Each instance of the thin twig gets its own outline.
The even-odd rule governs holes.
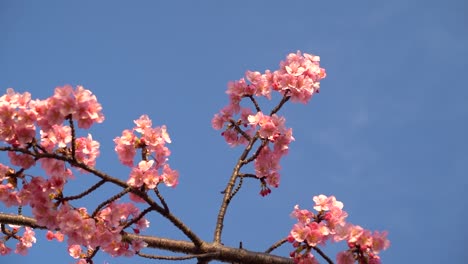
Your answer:
[[[244,178],[250,178],[259,179],[255,174],[245,173],[247,174],[241,173],[238,174],[238,175]]]
[[[217,221],[214,234],[214,243],[221,243],[221,236],[224,225],[224,218],[228,207],[231,200],[231,193],[234,186],[240,170],[244,164],[244,160],[247,156],[251,150],[253,146],[258,139],[258,133],[253,137],[252,137],[248,144],[241,155],[237,161],[237,163],[234,168],[229,181],[224,191],[224,196],[218,214]]]
[[[258,156],[263,148],[264,147],[268,144],[268,141],[263,139],[262,138],[262,143],[257,149],[255,153],[249,158],[243,161],[243,163],[244,165],[249,163],[255,160]]]
[[[164,209],[168,212],[169,212],[169,208],[164,198],[159,191],[157,185],[154,189],[154,191],[160,201],[163,206]]]
[[[261,112],[261,110],[257,102],[253,96],[251,95],[246,96],[251,100],[254,105],[257,112]]]
[[[279,111],[284,104],[290,99],[289,92],[290,94],[289,90],[287,90],[279,104],[270,112],[270,116],[271,116]]]
[[[76,155],[76,134],[74,126],[74,121],[73,123],[72,115],[70,114],[66,117],[69,122],[69,125],[71,129],[71,134],[72,138],[71,143],[71,156],[73,160],[76,160],[75,153]]]
[[[243,177],[241,173],[240,175],[238,174],[239,183],[238,184],[234,190],[231,194],[231,196],[229,198],[230,200],[235,196],[242,186],[243,182]]]
[[[66,201],[79,199],[89,194],[101,186],[105,183],[106,183],[106,180],[103,179],[101,180],[84,192],[81,193],[77,195],[65,197],[58,199],[61,201]]]
[[[334,264],[332,260],[319,248],[315,246],[311,247],[323,258],[330,264]]]
[[[248,141],[252,140],[251,139],[251,137],[244,131],[240,128],[234,120],[230,119],[229,121],[230,123],[238,133],[239,133]]]
[[[129,192],[130,192],[131,188],[129,187],[128,187],[124,189],[124,190],[108,199],[100,204],[98,206],[94,211],[92,215],[90,216],[93,218],[96,216],[99,211],[107,205],[111,203],[120,198]]]
[[[271,252],[279,247],[288,241],[288,239],[286,238],[284,238],[280,240],[275,243],[266,250],[265,253],[271,253]]]
[[[147,208],[141,212],[138,216],[134,218],[130,221],[125,224],[122,229],[124,229],[137,222],[142,218],[148,213],[154,210],[153,209],[152,207],[151,207],[149,207]]]

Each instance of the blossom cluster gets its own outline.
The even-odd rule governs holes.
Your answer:
[[[285,127],[285,118],[274,113],[268,114],[263,113],[253,97],[265,97],[270,100],[272,91],[276,91],[293,102],[307,103],[311,98],[313,94],[319,92],[320,82],[326,75],[325,70],[319,66],[320,58],[317,56],[299,52],[290,54],[280,64],[280,68],[273,72],[268,70],[263,73],[251,71],[247,71],[244,78],[228,83],[228,88],[226,92],[229,96],[229,104],[212,118],[212,127],[217,130],[224,130],[221,134],[230,146],[246,145],[254,139],[259,138],[267,144],[263,144],[255,161],[255,174],[261,180],[262,186],[261,195],[265,196],[272,191],[266,186],[278,187],[280,178],[280,159],[287,154],[289,145],[294,139],[292,135],[292,129]],[[240,106],[243,98],[248,98],[255,103],[256,114],[249,108]]]
[[[0,97],[0,142],[4,142],[15,147],[24,147],[32,143],[35,139],[37,132],[40,134],[40,146],[43,151],[51,152],[56,149],[64,150],[71,149],[70,145],[72,138],[71,130],[70,126],[64,124],[65,119],[70,118],[77,121],[78,127],[87,129],[94,123],[101,123],[104,119],[101,106],[97,101],[96,97],[90,91],[85,89],[81,86],[77,86],[74,91],[70,85],[55,88],[54,95],[44,100],[31,100],[31,95],[27,92],[20,94],[9,88],[6,94]],[[99,143],[93,140],[91,134],[86,137],[76,138],[75,155],[76,160],[92,167],[95,165],[95,161],[99,154]],[[31,155],[8,152],[11,164],[22,168],[27,169],[35,165],[35,160]],[[50,168],[47,160],[42,160],[42,166]]]
[[[31,248],[33,243],[36,243],[36,240],[35,233],[32,228],[28,227],[24,227],[24,231],[22,236],[19,236],[18,243],[16,244],[16,248],[14,252],[21,255],[26,255],[28,251],[29,248]],[[7,247],[4,242],[5,241],[0,240],[0,255],[4,256],[11,253],[11,248]],[[9,225],[12,229],[10,232],[16,236],[21,227],[16,225]]]
[[[29,205],[32,209],[32,213],[38,225],[46,227],[49,230],[61,230],[58,234],[54,235],[48,234],[49,239],[56,238],[63,241],[63,236],[67,237],[69,246],[76,249],[82,246],[89,248],[95,248],[99,246],[102,250],[114,256],[131,256],[143,246],[142,241],[135,241],[130,244],[126,242],[122,241],[121,232],[126,225],[134,219],[140,219],[132,224],[134,231],[138,233],[149,226],[149,222],[143,217],[139,218],[140,211],[133,203],[122,203],[112,202],[99,211],[93,216],[88,213],[86,207],[74,208],[67,201],[60,204],[54,201],[54,197],[58,194],[57,188],[52,180],[39,177],[34,177],[30,182],[26,183],[16,196],[20,205],[25,206]],[[24,242],[33,240],[23,235],[20,240],[17,250],[20,254],[25,254],[27,249],[32,244]],[[0,246],[4,248],[1,254],[10,252],[4,244]],[[73,258],[79,256],[72,254]],[[79,254],[82,258],[84,253]]]
[[[114,141],[116,145],[115,149],[122,164],[132,167],[129,178],[127,182],[130,186],[138,188],[144,186],[148,189],[154,189],[158,184],[162,182],[170,187],[176,187],[178,183],[178,179],[179,173],[175,170],[171,169],[167,161],[171,151],[164,144],[172,142],[165,126],[157,127],[152,128],[152,122],[147,115],[142,115],[140,118],[134,121],[135,127],[131,130],[124,130],[121,137],[116,137]],[[137,153],[137,149],[141,149],[143,158],[135,167],[134,160]],[[138,133],[142,136],[138,137],[134,132]],[[148,160],[148,157],[153,157],[153,160]]]
[[[94,123],[101,123],[104,119],[101,106],[97,101],[96,97],[90,91],[85,89],[81,86],[77,86],[74,91],[70,85],[55,88],[54,95],[44,100],[31,100],[31,94],[27,92],[21,94],[16,92],[11,88],[7,89],[7,93],[0,97],[0,140],[14,146],[23,146],[31,142],[36,135],[36,125],[46,132],[52,129],[54,125],[62,125],[64,120],[69,116],[78,122],[78,127],[87,129]]]
[[[296,205],[291,215],[295,219],[299,222],[295,224],[289,234],[288,241],[292,243],[295,248],[290,254],[296,263],[306,264],[305,263],[313,264],[318,262],[311,251],[315,246],[324,244],[329,240],[335,242],[342,241],[346,241],[348,245],[348,249],[337,254],[337,264],[351,264],[356,262],[376,264],[380,263],[379,252],[386,249],[390,246],[390,242],[386,237],[388,233],[366,230],[359,226],[346,222],[348,214],[343,210],[343,203],[339,201],[333,196],[318,195],[313,197],[315,204],[313,208],[319,213],[314,213],[305,209],[301,209]]]
[[[122,240],[121,230],[130,226],[137,233],[141,230],[148,227],[149,223],[140,213],[139,209],[131,203],[119,203],[115,200],[106,204],[99,210],[92,214],[88,213],[86,207],[75,208],[65,200],[61,200],[66,182],[74,177],[71,167],[63,159],[41,157],[37,159],[31,154],[20,151],[7,151],[11,165],[20,167],[19,171],[0,163],[0,201],[8,207],[15,206],[30,206],[31,211],[39,226],[43,226],[50,230],[61,230],[54,234],[49,231],[46,236],[49,240],[54,238],[61,241],[66,237],[72,257],[83,259],[87,253],[81,249],[93,249],[97,247],[113,256],[130,256],[146,245],[141,241],[132,241],[131,244]],[[14,147],[40,154],[60,155],[93,168],[99,155],[99,142],[95,141],[89,133],[87,137],[76,137],[71,122],[76,121],[79,128],[88,129],[93,123],[101,123],[104,119],[101,106],[94,95],[89,91],[78,85],[74,90],[70,85],[55,88],[54,95],[44,100],[32,100],[29,93],[20,94],[9,88],[6,94],[0,97],[0,141]],[[18,240],[15,252],[24,255],[36,240],[31,228],[25,227],[22,236],[18,232],[24,227],[10,226],[11,230],[2,230],[5,236],[0,243],[0,254],[5,255],[12,251],[4,242],[12,236]],[[162,180],[171,186],[176,184],[175,172],[163,165],[164,176]],[[27,175],[23,172],[35,165],[40,164],[47,177]],[[146,141],[154,143],[154,138],[159,137],[169,140],[167,133],[162,132],[147,133]],[[143,122],[138,127],[146,132]],[[162,148],[153,144],[151,150]],[[82,169],[75,168],[82,172],[87,172]]]
[[[38,147],[35,151],[51,153],[60,153],[70,157],[72,150],[72,128],[63,122],[69,118],[77,121],[79,127],[88,128],[94,123],[101,123],[104,119],[101,106],[93,94],[79,85],[74,91],[70,85],[55,88],[54,95],[44,100],[31,100],[30,93],[18,93],[9,87],[6,94],[0,97],[0,141],[15,147],[29,148],[33,145]],[[66,165],[64,161],[50,158],[43,158],[38,160],[49,179],[43,183],[56,192],[60,192],[67,180],[73,178],[72,172]],[[8,207],[20,205],[22,200],[15,181],[16,177],[8,177],[15,171],[0,163],[0,201],[4,202]],[[75,160],[91,167],[95,166],[96,160],[100,153],[99,148],[100,144],[88,133],[88,136],[75,138],[74,151]],[[9,151],[8,156],[12,165],[17,166],[25,170],[30,168],[36,164],[36,160],[31,154]],[[38,133],[40,140],[35,139]]]

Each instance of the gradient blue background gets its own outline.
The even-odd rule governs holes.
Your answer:
[[[467,86],[468,26],[466,1],[310,1],[114,1],[0,1],[0,87],[3,93],[9,86],[20,92],[29,91],[36,98],[44,99],[52,94],[54,88],[65,84],[82,85],[94,92],[103,107],[105,122],[92,128],[91,133],[102,144],[97,168],[123,179],[127,178],[129,168],[119,165],[112,140],[143,114],[149,114],[155,125],[166,124],[172,139],[170,165],[180,171],[180,185],[175,189],[161,188],[172,210],[204,239],[211,240],[222,190],[242,149],[231,149],[211,126],[211,117],[228,102],[225,92],[227,82],[241,78],[246,70],[275,70],[287,54],[298,50],[319,55],[328,74],[320,92],[308,105],[288,104],[282,111],[296,138],[289,155],[282,160],[282,183],[268,198],[259,197],[258,182],[248,181],[232,203],[225,222],[224,243],[236,247],[241,240],[246,249],[262,251],[287,234],[294,222],[289,216],[294,204],[311,209],[313,196],[320,194],[334,195],[345,204],[349,221],[369,229],[388,230],[392,246],[382,254],[383,263],[461,263],[468,258],[466,232],[468,173],[468,91]],[[0,258],[0,263],[74,263],[66,251],[66,243],[46,242],[43,232],[37,232],[38,242],[26,257],[12,255]],[[180,239],[185,238],[162,218],[154,217],[147,233]],[[150,263],[144,259],[113,258],[101,252],[94,263]],[[68,194],[75,194],[95,181],[88,174],[77,178]],[[87,202],[111,196],[115,190],[105,187]],[[286,257],[292,246],[288,244],[274,252]],[[332,257],[344,244],[324,248]],[[6,156],[1,154],[0,162],[6,162]],[[11,212],[2,205],[0,211]]]

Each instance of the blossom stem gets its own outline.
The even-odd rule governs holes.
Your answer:
[[[228,206],[232,198],[232,191],[234,187],[236,180],[239,175],[239,171],[244,164],[245,159],[251,150],[253,146],[258,139],[258,133],[253,137],[252,137],[249,143],[239,158],[228,183],[224,191],[224,195],[222,203],[219,210],[216,226],[214,234],[214,243],[221,243],[221,236],[224,224],[224,218],[227,211]]]

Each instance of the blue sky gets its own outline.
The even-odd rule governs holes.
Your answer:
[[[230,149],[210,124],[211,118],[228,100],[225,94],[227,81],[240,79],[246,70],[275,70],[287,54],[298,50],[319,55],[328,75],[321,83],[321,91],[308,105],[288,104],[282,111],[296,139],[288,156],[282,160],[282,183],[268,198],[259,197],[258,182],[249,181],[232,203],[226,219],[224,237],[225,244],[235,246],[241,241],[246,249],[262,251],[287,234],[294,222],[289,216],[294,204],[311,209],[313,196],[320,194],[334,195],[343,202],[351,222],[370,229],[388,230],[392,246],[382,254],[383,263],[459,263],[466,258],[467,233],[464,222],[467,217],[468,159],[468,92],[466,88],[468,64],[467,3],[463,1],[308,1],[141,1],[129,3],[122,1],[1,1],[0,6],[0,90],[5,91],[9,86],[20,92],[30,91],[35,99],[51,96],[54,88],[65,84],[82,85],[94,93],[102,105],[106,121],[92,128],[91,133],[101,144],[101,154],[96,167],[125,180],[129,169],[119,165],[112,140],[143,114],[148,114],[156,125],[166,124],[172,139],[170,165],[180,171],[180,185],[175,189],[164,188],[163,193],[173,211],[204,239],[211,240],[218,208],[222,198],[220,194],[242,149]],[[0,258],[0,263],[36,263],[39,258],[52,263],[74,263],[65,250],[65,243],[51,243],[38,231],[38,242],[26,257],[12,255]],[[184,238],[162,219],[154,217],[147,233],[181,239]],[[112,258],[101,253],[94,263],[147,263],[142,259]],[[75,192],[94,181],[84,174],[69,191]],[[286,256],[292,247],[286,244],[275,253]],[[343,244],[323,249],[332,256]],[[109,187],[93,199],[113,194]],[[0,162],[5,162],[6,156],[0,155]],[[0,204],[0,211],[10,211]]]

